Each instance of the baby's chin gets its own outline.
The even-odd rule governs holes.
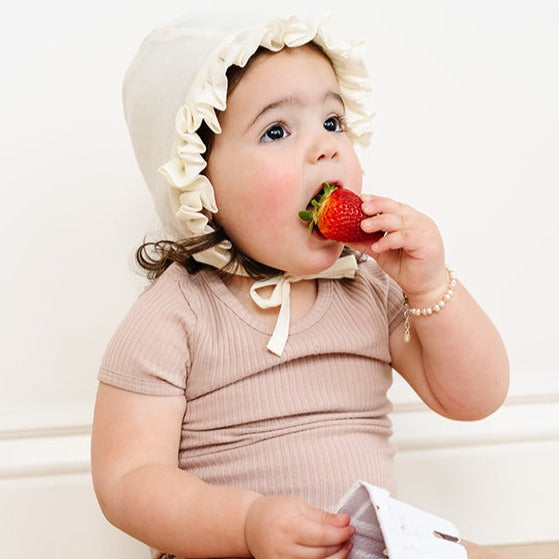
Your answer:
[[[327,243],[330,246],[325,246],[323,250],[317,250],[312,252],[312,256],[299,263],[299,266],[294,266],[287,272],[300,276],[313,275],[317,275],[331,267],[338,259],[342,252],[344,247],[342,243],[341,243],[331,241]]]

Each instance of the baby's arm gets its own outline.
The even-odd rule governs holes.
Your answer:
[[[508,388],[508,358],[501,338],[491,321],[459,281],[452,298],[439,313],[425,317],[411,317],[411,341],[404,342],[404,323],[395,329],[390,336],[390,346],[394,367],[410,384],[427,405],[439,413],[450,418],[467,420],[481,418],[493,412],[502,404]],[[362,227],[369,231],[383,230],[388,234],[371,247],[363,244],[355,247],[374,257],[382,268],[397,282],[408,296],[410,307],[422,308],[431,307],[439,301],[449,287],[449,277],[445,268],[443,243],[437,227],[430,218],[408,206],[386,198],[374,196],[364,196],[363,209],[370,217],[362,222]]]
[[[404,342],[404,323],[400,324],[390,335],[390,345],[394,368],[405,378],[427,405],[442,415],[455,419],[466,420],[480,419],[495,411],[503,402],[508,386],[508,362],[501,338],[489,319],[466,289],[458,281],[451,301],[435,316],[411,317],[411,342]],[[447,285],[421,299],[410,301],[410,305],[429,307],[441,299],[448,286],[448,275]]]
[[[273,557],[279,555],[294,557],[326,557],[345,559],[350,549],[348,540],[354,531],[347,515],[333,515],[312,507],[297,499],[285,497],[265,497],[255,492],[210,485],[189,473],[178,468],[177,459],[185,402],[184,397],[162,397],[143,395],[100,384],[97,397],[92,437],[92,470],[95,489],[102,511],[110,522],[139,540],[157,549],[185,557]]]

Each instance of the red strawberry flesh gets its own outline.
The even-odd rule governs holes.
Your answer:
[[[311,202],[309,209],[299,212],[299,217],[304,221],[309,223],[309,231],[313,232],[315,225],[324,238],[346,243],[374,242],[384,236],[384,232],[380,231],[371,233],[367,233],[361,229],[361,222],[369,216],[363,212],[361,208],[362,202],[359,196],[352,191],[341,186],[324,183],[323,189]]]

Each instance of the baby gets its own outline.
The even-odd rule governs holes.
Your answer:
[[[385,197],[362,195],[363,231],[385,233],[375,241],[348,245],[311,234],[297,212],[308,207],[326,182],[361,193],[363,175],[354,144],[368,144],[371,118],[364,104],[366,70],[354,46],[328,37],[322,19],[272,18],[213,12],[188,16],[157,28],[145,39],[127,74],[124,91],[125,111],[135,152],[165,230],[160,241],[141,245],[136,257],[154,283],[137,299],[110,342],[101,365],[92,441],[92,468],[96,492],[104,514],[115,525],[152,547],[154,557],[276,557],[345,559],[351,552],[354,529],[349,515],[333,513],[340,497],[360,478],[395,492],[388,394],[393,369],[400,373],[429,407],[445,417],[468,420],[482,418],[500,407],[508,387],[508,361],[501,339],[490,320],[446,265],[441,234],[430,218],[407,205]],[[490,557],[493,551],[467,544],[469,557]]]

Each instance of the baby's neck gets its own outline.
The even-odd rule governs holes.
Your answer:
[[[236,275],[224,281],[228,288],[249,311],[260,320],[273,328],[277,319],[279,308],[263,309],[258,306],[252,299],[250,295],[250,289],[256,280],[249,277]],[[291,323],[295,322],[304,316],[311,310],[315,303],[318,291],[318,283],[316,279],[311,279],[291,283],[290,288],[290,311]],[[273,286],[259,289],[259,294],[264,298],[269,297],[273,290]]]

